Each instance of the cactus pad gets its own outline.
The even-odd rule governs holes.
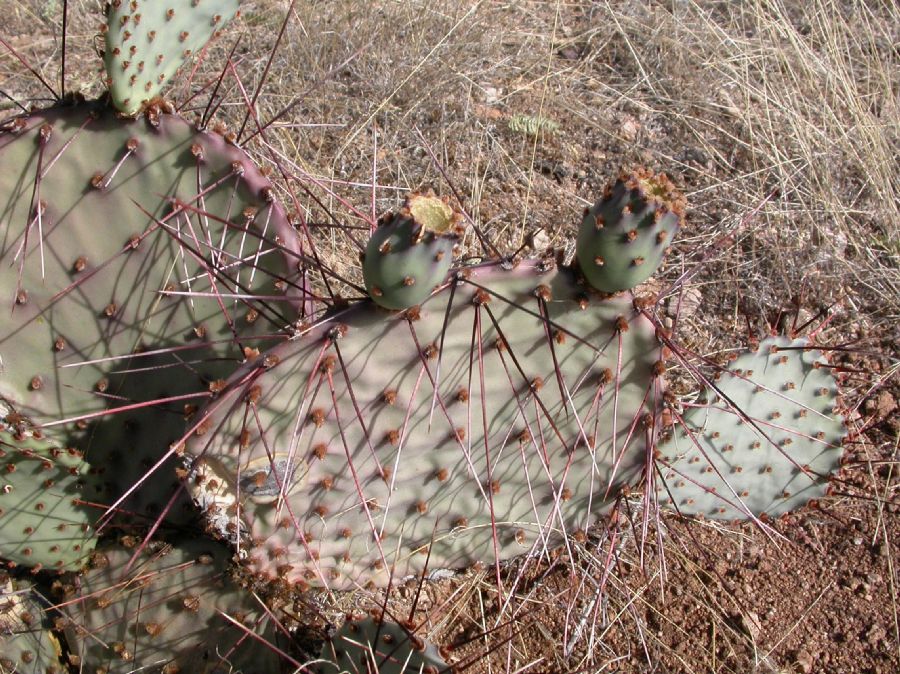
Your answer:
[[[842,452],[841,443],[846,431],[837,408],[837,385],[823,355],[806,340],[774,337],[764,340],[757,351],[739,356],[713,383],[715,389],[706,389],[699,403],[683,413],[684,426],[676,426],[673,433],[659,443],[659,463],[664,479],[657,489],[661,504],[673,504],[680,512],[720,519],[748,518],[748,514],[778,516],[825,494],[829,475],[837,468]]]
[[[49,628],[49,623],[43,606],[27,584],[21,583],[14,584],[12,580],[0,580],[0,672],[7,674],[62,674],[66,671],[60,664],[61,649],[58,641]]]
[[[7,315],[0,327],[0,396],[18,413],[68,445],[78,446],[92,464],[105,465],[110,450],[135,456],[125,431],[113,433],[116,447],[91,444],[91,427],[95,422],[148,425],[135,405],[181,394],[168,404],[165,414],[176,426],[157,426],[157,434],[165,443],[180,436],[185,405],[198,404],[209,392],[209,383],[221,378],[253,348],[266,347],[255,336],[279,331],[295,314],[286,298],[293,292],[285,278],[287,261],[278,246],[291,250],[297,240],[279,205],[272,201],[270,185],[243,152],[215,134],[199,132],[178,116],[158,112],[138,120],[123,120],[96,105],[84,104],[45,111],[11,121],[0,133],[0,161],[7,169],[0,176],[0,300]]]
[[[445,674],[453,670],[443,659],[435,646],[410,632],[399,624],[367,617],[361,620],[348,619],[331,639],[324,644],[320,657],[326,664],[318,664],[318,671],[322,674],[338,674],[343,672],[366,674],[373,672],[380,674]]]
[[[685,206],[684,199],[664,174],[655,175],[649,171],[640,169],[631,174],[625,174],[607,189],[602,199],[586,211],[577,238],[576,251],[581,271],[592,286],[600,291],[610,293],[633,288],[645,281],[655,272],[680,225]]]
[[[645,463],[650,414],[661,392],[661,380],[652,374],[661,354],[651,324],[634,310],[630,296],[588,301],[567,271],[529,261],[509,271],[495,264],[465,269],[453,284],[410,312],[388,315],[366,302],[332,318],[297,340],[280,345],[237,372],[211,408],[186,450],[200,459],[194,492],[216,531],[237,542],[251,569],[266,576],[337,588],[387,584],[392,570],[397,578],[419,572],[425,567],[456,568],[510,558],[525,553],[544,554],[568,535],[585,531],[614,502],[618,484],[635,482]]]
[[[136,114],[147,101],[152,100],[186,60],[199,51],[237,12],[241,0],[112,0],[108,5],[104,56],[111,97],[116,108],[127,114]]]
[[[0,430],[0,555],[13,565],[59,570],[79,568],[94,545],[92,525],[100,514],[96,507],[81,503],[86,490],[83,483],[87,469],[78,452],[60,448],[45,440]]]
[[[230,554],[218,543],[194,540],[171,546],[149,546],[129,571],[125,569],[134,551],[120,546],[107,547],[95,553],[90,571],[81,580],[81,600],[67,601],[68,622],[66,632],[72,652],[85,664],[85,671],[103,671],[109,674],[146,671],[162,673],[279,672],[278,656],[249,632],[270,640],[272,635],[260,617],[266,615],[258,602],[228,581],[225,571]],[[239,622],[245,629],[235,624],[225,616]]]
[[[401,310],[419,304],[429,296],[436,286],[444,281],[451,264],[454,244],[460,233],[459,217],[445,201],[433,196],[417,194],[409,197],[401,211],[382,220],[366,247],[363,264],[363,275],[367,292],[377,304],[388,309]]]

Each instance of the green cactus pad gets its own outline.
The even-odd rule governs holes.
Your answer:
[[[394,310],[402,310],[421,303],[431,294],[435,287],[444,281],[451,265],[454,245],[460,233],[459,216],[445,201],[433,196],[416,194],[410,197],[399,213],[385,218],[373,234],[366,248],[363,263],[363,275],[366,288],[371,298],[382,307]]]
[[[320,674],[359,673],[377,672],[381,674],[445,674],[453,670],[443,659],[435,646],[396,623],[368,617],[361,620],[348,619],[328,642],[324,644],[320,657],[323,662],[317,666]]]
[[[164,86],[187,59],[199,52],[214,35],[237,14],[240,0],[114,0],[108,3],[104,58],[112,101],[119,111],[131,115],[139,112],[144,104],[156,97]]]
[[[78,452],[61,448],[45,440],[0,429],[0,556],[12,565],[59,570],[80,568],[95,543],[92,527],[100,513],[99,508],[84,503],[87,467]]]
[[[651,323],[635,311],[630,297],[588,301],[567,271],[539,262],[525,262],[508,271],[497,265],[467,268],[457,281],[411,312],[389,315],[366,302],[328,320],[301,338],[277,347],[236,373],[186,450],[200,459],[194,493],[217,532],[233,540],[239,530],[248,567],[265,576],[336,588],[387,584],[392,570],[397,578],[422,571],[430,550],[429,568],[456,568],[530,553],[542,555],[569,535],[579,535],[608,510],[621,484],[635,482],[646,463],[648,420],[662,393],[662,381],[652,375],[660,354]]]
[[[58,641],[51,631],[45,610],[38,596],[34,594],[30,585],[26,583],[6,579],[0,581],[0,671],[4,674],[62,674],[67,671],[60,663],[61,649]]]
[[[86,671],[102,671],[110,674],[146,671],[167,674],[245,672],[279,672],[279,657],[265,644],[248,633],[252,633],[269,642],[274,638],[261,605],[250,595],[232,584],[227,578],[226,569],[230,554],[221,545],[210,541],[194,540],[173,545],[150,545],[130,570],[125,568],[135,551],[117,545],[98,550],[93,557],[92,568],[81,579],[81,599],[66,601],[67,624],[66,632],[71,651],[81,659]],[[226,615],[246,628],[236,625]]]
[[[781,515],[825,494],[829,475],[837,469],[842,452],[842,441],[846,431],[837,408],[837,386],[824,355],[806,340],[775,337],[764,339],[757,351],[740,355],[714,383],[715,390],[706,389],[699,403],[683,413],[684,426],[676,425],[672,434],[659,443],[659,464],[664,479],[657,486],[661,504],[675,506],[680,512],[720,519],[740,519],[763,514],[771,516]]]
[[[610,293],[633,288],[647,280],[657,269],[680,224],[685,206],[683,198],[664,174],[657,175],[640,168],[633,173],[624,175],[608,188],[602,199],[586,211],[577,237],[576,252],[581,271],[592,286],[600,291]]]
[[[82,449],[87,460],[118,480],[134,479],[134,471],[116,472],[110,453],[124,454],[143,474],[143,459],[134,455],[148,448],[152,462],[183,432],[185,405],[197,405],[211,394],[208,387],[245,358],[245,349],[266,348],[258,336],[276,333],[293,320],[292,283],[287,279],[288,259],[282,250],[297,251],[297,240],[280,206],[272,200],[271,186],[242,151],[215,134],[199,132],[178,116],[160,113],[137,120],[124,120],[93,104],[47,110],[11,121],[0,133],[0,162],[6,169],[0,175],[0,301],[6,314],[0,329],[0,396],[7,405],[64,444]],[[148,416],[131,406],[177,396]],[[120,429],[104,431],[103,444],[92,442],[97,423],[118,424]],[[134,426],[155,429],[135,442]]]

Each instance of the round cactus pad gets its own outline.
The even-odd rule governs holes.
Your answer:
[[[81,580],[81,600],[67,602],[69,645],[88,671],[102,671],[109,674],[151,671],[166,674],[188,673],[221,674],[228,672],[279,672],[278,655],[264,643],[273,638],[260,603],[229,582],[226,572],[229,554],[221,545],[210,541],[192,540],[172,545],[150,546],[129,569],[125,568],[135,551],[121,546],[108,546],[94,554],[93,567]]]
[[[93,524],[102,512],[90,504],[85,482],[92,479],[87,474],[87,466],[78,452],[59,447],[45,440],[0,429],[0,556],[10,564],[49,570],[79,569],[94,546]]]
[[[684,412],[684,423],[659,444],[659,463],[664,478],[658,486],[658,495],[662,504],[671,504],[681,512],[720,519],[739,519],[766,514],[772,516],[783,514],[827,493],[828,478],[839,466],[846,429],[837,408],[837,386],[824,355],[805,339],[773,337],[764,340],[757,351],[740,355],[705,390],[699,403]]]
[[[243,152],[215,134],[200,132],[178,116],[160,113],[131,121],[97,105],[83,104],[47,110],[13,120],[0,133],[0,272],[0,297],[5,317],[0,326],[0,398],[17,413],[65,445],[78,447],[94,465],[108,465],[109,452],[125,452],[136,466],[135,452],[151,451],[153,463],[184,430],[186,405],[199,405],[209,394],[209,383],[222,378],[253,349],[267,347],[259,336],[274,334],[294,319],[287,251],[296,250],[296,238],[279,205],[273,201],[269,184]],[[93,436],[98,423],[117,425],[100,436]],[[153,404],[152,419],[141,415],[144,404]],[[135,434],[137,427],[156,429],[156,434]]]
[[[240,548],[251,569],[263,575],[336,588],[387,584],[392,573],[398,578],[430,568],[455,568],[527,554],[545,555],[568,536],[587,530],[614,503],[619,484],[636,482],[645,464],[653,408],[663,391],[652,371],[661,354],[650,322],[635,312],[630,296],[601,301],[583,296],[569,272],[531,262],[508,271],[496,265],[467,269],[455,282],[412,311],[391,315],[365,302],[339,314],[302,337],[273,349],[237,372],[220,398],[213,403],[201,434],[189,441],[187,451],[200,460],[194,491],[216,531],[232,540],[241,532]]]

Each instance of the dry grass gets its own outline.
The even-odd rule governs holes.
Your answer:
[[[642,163],[668,172],[687,193],[693,213],[661,277],[670,281],[689,271],[700,303],[682,338],[700,353],[720,351],[745,329],[741,313],[752,314],[758,326],[800,294],[808,306],[834,305],[838,315],[832,338],[860,338],[887,357],[878,388],[896,380],[900,315],[900,6],[887,0],[702,2],[396,1],[260,1],[247,3],[242,17],[215,46],[194,83],[210,81],[234,44],[235,69],[251,96],[262,76],[289,6],[293,7],[258,100],[259,120],[288,110],[250,144],[262,161],[293,176],[281,188],[300,216],[312,224],[330,265],[354,279],[354,244],[334,224],[364,226],[399,203],[405,191],[431,186],[454,196],[495,247],[506,254],[522,247],[528,234],[544,229],[546,246],[570,246],[581,211],[620,168]],[[537,638],[516,636],[478,667],[478,671],[651,671],[732,672],[800,666],[775,634],[759,642],[733,618],[748,608],[735,606],[721,585],[709,582],[706,562],[683,536],[664,536],[665,567],[650,544],[640,559],[639,534],[615,544],[617,567],[593,604],[611,543],[602,541],[578,561],[584,593],[573,596],[564,569],[543,570],[509,602],[500,601],[489,577],[475,574],[430,588],[436,633],[448,639],[502,625],[544,601]],[[59,79],[58,2],[0,0],[4,38],[55,85]],[[102,85],[89,47],[97,20],[83,16],[101,3],[84,0],[72,4],[68,86],[96,93]],[[889,595],[877,598],[891,617],[894,657],[899,659],[896,553],[884,504],[897,500],[895,469],[869,507],[879,509],[879,538],[886,548]],[[670,587],[660,579],[674,575],[705,591],[694,602],[710,631],[697,635],[666,616]],[[14,57],[1,52],[0,90],[22,102],[45,96]],[[219,116],[239,129],[245,108],[234,78],[228,76]],[[559,129],[530,135],[509,127],[516,114],[551,120]],[[738,550],[756,533],[719,531]],[[852,390],[854,404],[873,392],[869,383]],[[510,635],[502,630],[477,645],[484,649]],[[469,255],[486,254],[474,236],[469,236]],[[797,615],[798,626],[809,619],[810,606]],[[712,244],[732,232],[728,245]]]
[[[811,287],[822,301],[844,300],[852,312],[868,312],[887,322],[897,318],[900,196],[895,161],[898,149],[897,8],[889,3],[801,3],[677,4],[675,11],[639,3],[592,4],[532,3],[376,3],[297,4],[263,101],[268,111],[282,108],[296,91],[306,92],[285,130],[273,140],[288,158],[329,184],[367,214],[396,204],[399,191],[429,185],[450,191],[440,172],[445,171],[468,212],[502,251],[517,249],[527,232],[544,226],[557,246],[571,237],[578,211],[619,167],[641,162],[673,172],[689,194],[695,223],[681,245],[684,251],[697,250],[753,212],[756,216],[741,229],[741,244],[724,254],[737,291],[771,305]],[[545,117],[559,124],[561,131],[532,138],[510,131],[507,121],[517,113]]]

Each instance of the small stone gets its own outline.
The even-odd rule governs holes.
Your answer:
[[[638,121],[634,118],[629,116],[624,119],[620,126],[620,131],[623,138],[627,141],[634,141],[637,137],[639,131],[641,127]]]
[[[802,649],[795,654],[795,662],[804,674],[810,674],[813,670],[815,661],[812,655],[806,649]]]

